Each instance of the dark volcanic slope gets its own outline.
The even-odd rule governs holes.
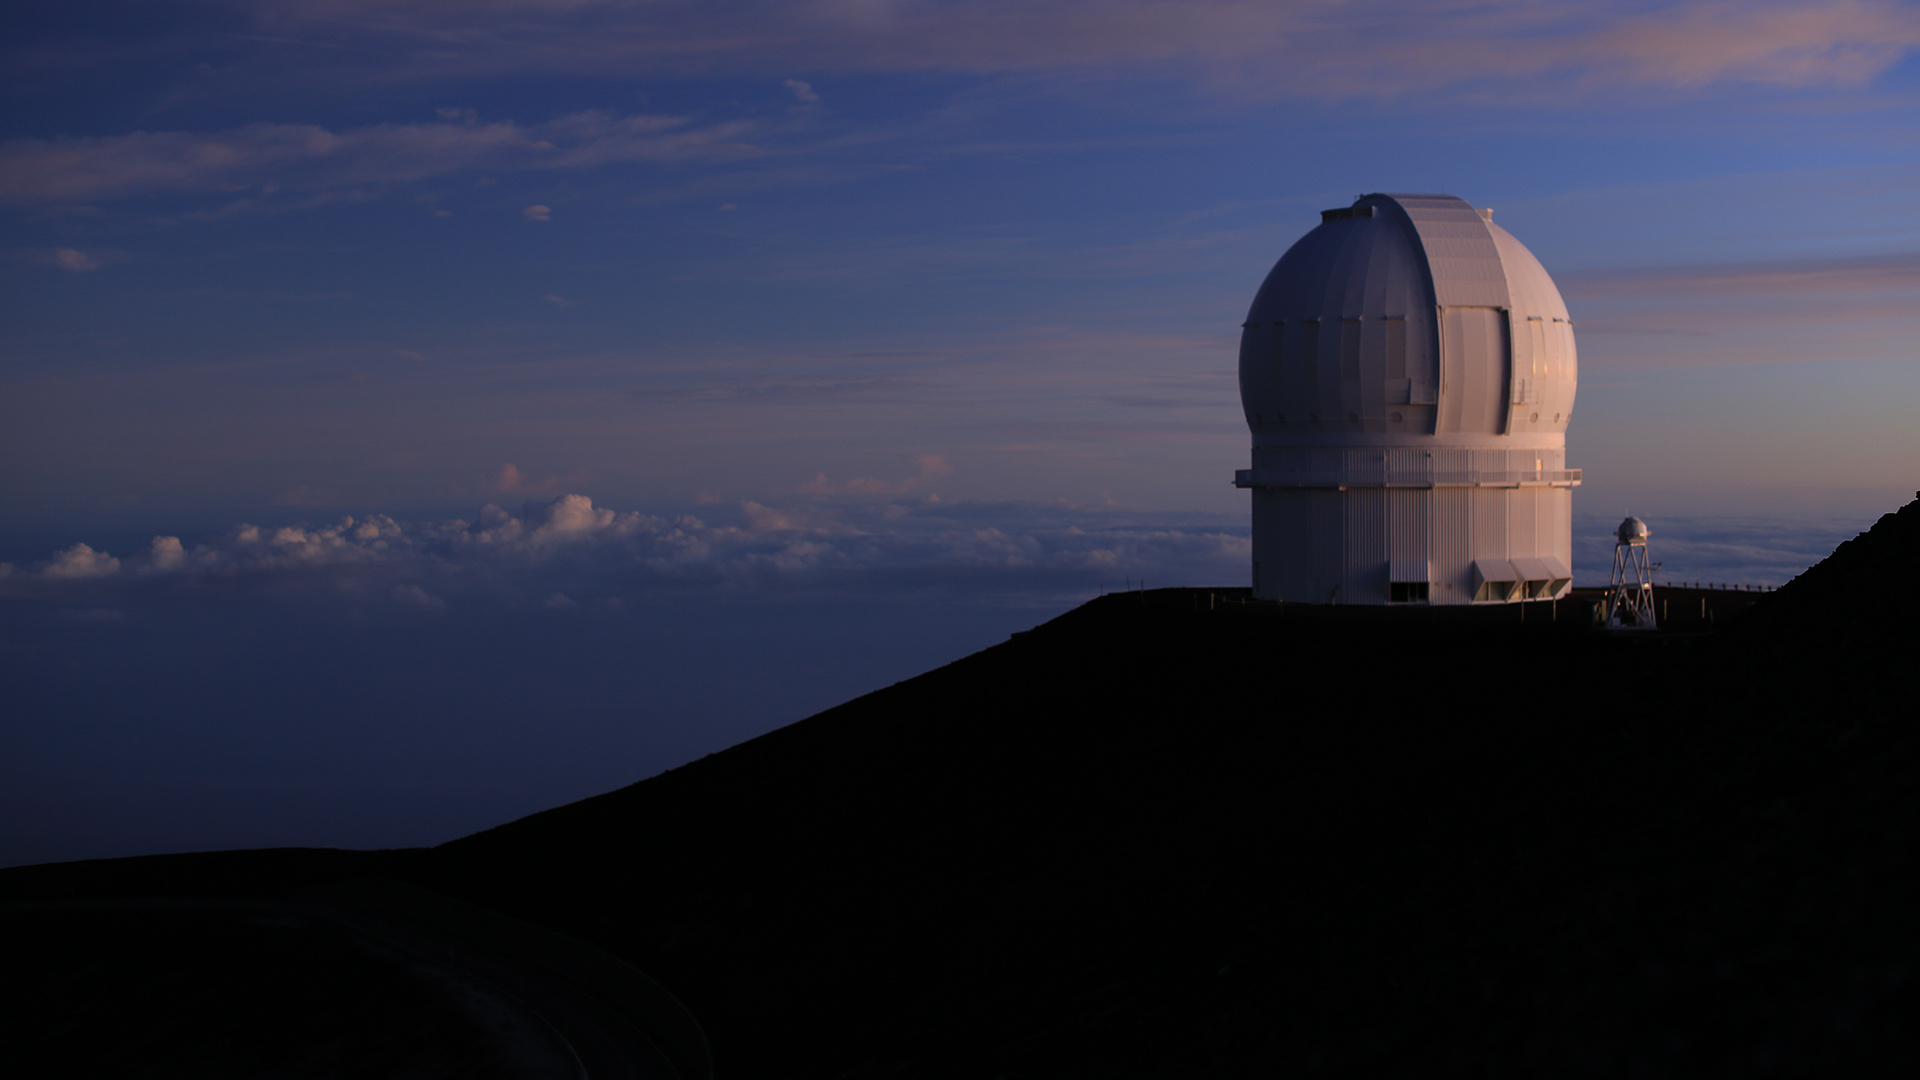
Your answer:
[[[1175,591],[1107,597],[993,649],[645,782],[422,853],[388,853],[360,872],[407,879],[583,938],[651,973],[679,994],[708,1030],[720,1076],[1162,1076],[1469,1072],[1524,1076],[1910,1074],[1915,1066],[1916,877],[1912,851],[1920,775],[1910,676],[1916,629],[1891,592],[1920,558],[1920,503],[1913,503],[1715,636],[1604,636],[1544,609],[1416,612],[1210,604],[1213,593]],[[209,869],[146,859],[138,869],[50,867],[0,875],[8,895],[209,889]],[[251,872],[239,854],[222,864],[226,891]],[[336,853],[314,877],[344,874],[352,858]]]
[[[738,1074],[1146,1075],[1397,1064],[1600,1075],[1859,1068],[1913,1054],[1902,1023],[1912,1002],[1916,741],[1898,657],[1910,654],[1914,626],[1869,584],[1920,558],[1916,503],[1767,603],[1788,613],[1716,639],[1605,638],[1569,625],[1513,625],[1510,613],[1199,607],[1199,593],[1107,597],[1012,642],[651,781],[447,846],[441,870],[450,886],[587,935],[680,986]],[[1854,625],[1871,626],[1870,648],[1848,639]]]

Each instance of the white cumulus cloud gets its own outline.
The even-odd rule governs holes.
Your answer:
[[[42,571],[44,577],[58,579],[68,579],[101,577],[117,573],[121,565],[120,560],[104,552],[98,552],[85,543],[80,543],[58,553]]]
[[[167,571],[181,568],[187,564],[187,554],[179,538],[170,536],[156,536],[152,540],[148,554],[147,568],[156,571]]]

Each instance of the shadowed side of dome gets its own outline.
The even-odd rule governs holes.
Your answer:
[[[1341,432],[1431,431],[1431,411],[1437,379],[1432,288],[1417,236],[1387,208],[1366,205],[1325,221],[1287,252],[1262,284],[1243,327],[1240,369],[1243,404],[1256,439]],[[1400,420],[1388,418],[1399,405]]]

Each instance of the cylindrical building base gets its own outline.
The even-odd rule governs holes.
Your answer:
[[[1505,603],[1556,597],[1571,585],[1571,488],[1564,487],[1307,488],[1253,487],[1253,588],[1256,598],[1324,604],[1428,603],[1433,604]]]

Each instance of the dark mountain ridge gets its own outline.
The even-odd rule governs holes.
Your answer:
[[[643,782],[425,851],[244,852],[32,867],[0,872],[0,900],[46,902],[105,896],[297,896],[355,877],[405,882],[572,936],[653,975],[705,1026],[720,1077],[1401,1074],[1709,1075],[1906,1074],[1913,1070],[1920,756],[1911,694],[1915,624],[1895,598],[1900,572],[1920,562],[1920,502],[1913,502],[1714,633],[1601,634],[1569,606],[1427,611],[1255,605],[1233,590],[1168,590],[1107,596],[988,650]]]

